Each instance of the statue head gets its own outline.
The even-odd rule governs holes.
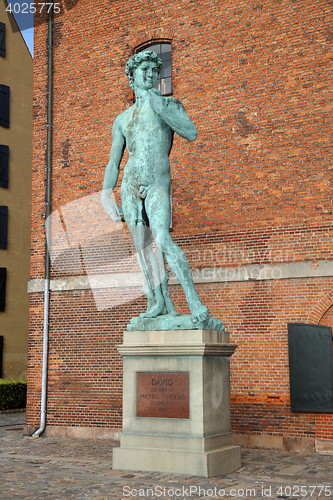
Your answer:
[[[129,79],[129,85],[133,91],[135,91],[134,86],[134,74],[135,70],[139,67],[142,62],[146,61],[150,61],[156,63],[158,73],[160,72],[163,66],[162,61],[154,51],[146,51],[144,52],[140,52],[132,56],[128,61],[126,67],[126,74]]]

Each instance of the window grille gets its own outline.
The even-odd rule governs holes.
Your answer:
[[[6,289],[6,268],[0,268],[0,311],[5,311],[5,307]]]
[[[9,107],[10,89],[8,86],[4,85],[0,85],[0,125],[5,126],[3,127],[9,128]]]
[[[8,188],[9,168],[9,147],[5,145],[0,145],[0,187],[3,187]]]
[[[0,56],[1,56],[5,57],[6,53],[6,27],[4,23],[0,22]]]
[[[155,87],[160,91],[162,95],[172,95],[172,74],[171,61],[172,57],[171,50],[171,43],[158,43],[147,46],[142,50],[137,51],[139,52],[150,51],[154,51],[158,55],[162,61],[163,67],[157,79]]]
[[[0,206],[0,248],[6,249],[7,247],[7,231],[8,211],[8,207],[6,206]]]

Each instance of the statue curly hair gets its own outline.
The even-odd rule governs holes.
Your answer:
[[[163,66],[162,61],[154,51],[143,51],[145,52],[140,52],[132,56],[128,61],[126,67],[126,74],[129,80],[129,85],[134,92],[134,72],[140,64],[144,61],[151,61],[157,64],[158,73],[160,72]]]

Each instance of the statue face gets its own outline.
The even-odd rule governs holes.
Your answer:
[[[158,75],[158,70],[155,62],[149,61],[143,61],[136,69],[134,72],[134,85],[139,88],[143,90],[147,90],[153,88],[154,88]]]

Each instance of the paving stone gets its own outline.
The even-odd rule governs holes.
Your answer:
[[[242,467],[238,471],[223,477],[206,478],[183,475],[152,472],[128,471],[112,471],[112,449],[119,444],[114,441],[97,439],[33,438],[25,437],[19,432],[11,432],[7,430],[24,424],[24,414],[1,415],[0,416],[0,500],[7,500],[75,500],[144,499],[184,499],[221,498],[221,495],[211,496],[210,491],[225,491],[224,498],[235,500],[242,499],[254,500],[307,498],[312,499],[320,499],[333,498],[333,466],[332,455],[306,455],[278,451],[245,449],[242,453]],[[157,494],[146,496],[133,495],[134,490],[146,492],[148,488]],[[184,494],[170,496],[177,490]]]

